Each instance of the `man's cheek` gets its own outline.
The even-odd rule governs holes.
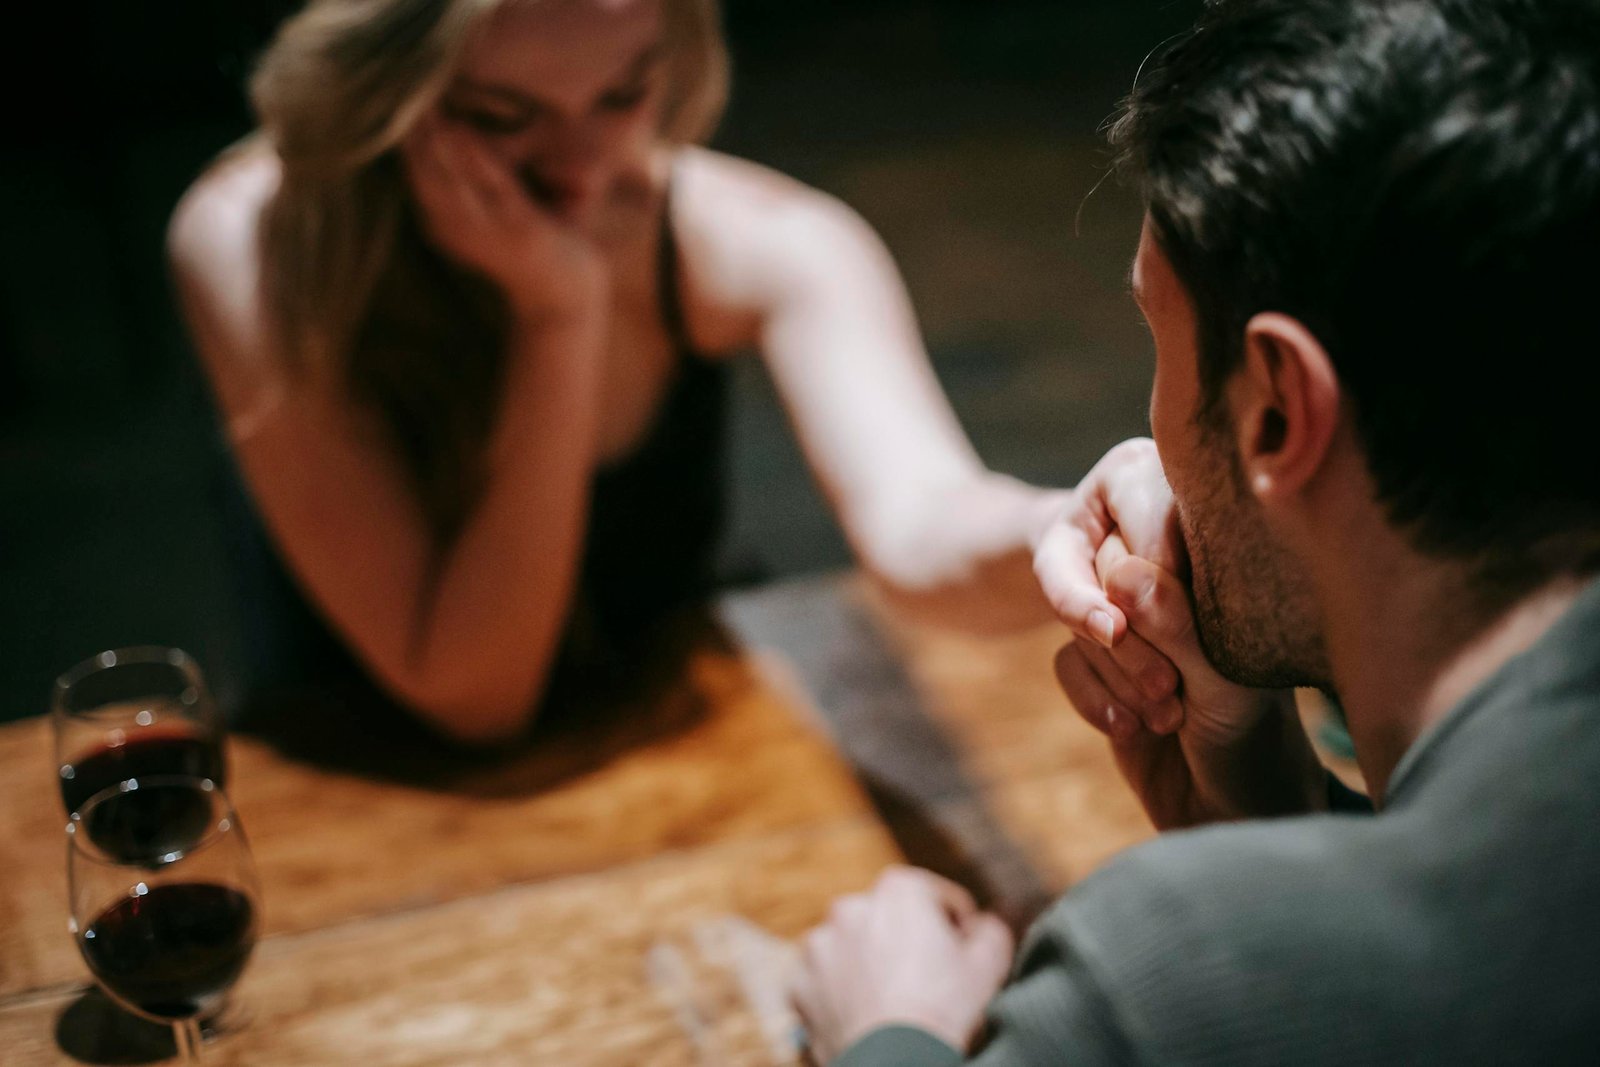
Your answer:
[[[1158,392],[1152,405],[1150,415],[1151,435],[1156,447],[1158,459],[1170,485],[1176,490],[1176,480],[1182,459],[1179,441],[1175,440],[1174,428],[1166,413],[1170,408],[1163,404],[1161,394]]]

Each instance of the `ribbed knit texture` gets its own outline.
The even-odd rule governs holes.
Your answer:
[[[910,1026],[892,1025],[875,1030],[859,1040],[840,1056],[834,1059],[830,1067],[958,1067],[964,1058],[960,1052],[927,1032]]]
[[[1017,975],[990,1008],[996,1036],[972,1062],[980,1067],[1124,1064],[1333,1067],[1373,1064],[1600,1064],[1600,673],[1600,582],[1532,649],[1510,662],[1415,744],[1393,775],[1387,807],[1378,815],[1339,814],[1230,825],[1166,835],[1126,853],[1077,887],[1033,928],[1019,956]],[[899,1067],[903,1060],[852,1058],[848,1067]]]

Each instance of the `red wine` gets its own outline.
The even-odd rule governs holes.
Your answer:
[[[185,729],[156,725],[130,734],[124,744],[100,746],[61,768],[61,786],[64,803],[69,813],[77,811],[86,801],[103,790],[129,779],[154,775],[182,775],[212,779],[219,785],[225,785],[225,767],[219,745]]]
[[[209,1011],[238,978],[253,949],[256,937],[254,908],[248,898],[236,890],[215,884],[193,883],[151,886],[144,894],[125,898],[101,914],[86,930],[79,943],[88,965],[111,993],[146,1015],[177,1021]]]
[[[130,779],[162,775],[206,776],[223,785],[225,770],[219,746],[190,732],[158,726],[132,734],[122,745],[99,748],[61,768],[62,797],[68,810],[74,812],[99,792]],[[107,855],[121,862],[133,862],[188,848],[209,830],[212,811],[208,798],[184,790],[163,789],[146,792],[132,791],[102,801],[90,814],[85,826],[92,841]]]

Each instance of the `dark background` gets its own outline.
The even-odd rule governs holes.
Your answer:
[[[185,646],[222,679],[239,656],[239,616],[226,569],[212,485],[218,441],[205,391],[172,308],[161,252],[164,221],[182,190],[213,154],[250,128],[241,88],[252,58],[291,4],[276,0],[185,0],[152,6],[55,4],[35,30],[12,32],[0,61],[11,111],[0,156],[0,720],[44,711],[50,680],[68,665],[105,647],[150,643]],[[732,0],[725,11],[735,67],[733,101],[715,144],[841,196],[876,226],[897,258],[918,309],[938,373],[989,465],[1039,483],[1070,485],[1113,442],[1142,431],[1152,356],[1123,281],[1138,234],[1139,209],[1127,191],[1106,181],[1102,126],[1148,50],[1193,19],[1198,3],[1143,0],[856,0],[822,3]],[[778,576],[847,564],[843,541],[817,496],[757,359],[739,367],[734,435],[734,515],[726,553],[742,569]],[[53,59],[47,75],[26,61],[34,48]]]

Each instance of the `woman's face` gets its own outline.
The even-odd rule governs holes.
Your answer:
[[[656,140],[668,79],[661,0],[509,0],[491,16],[465,52],[463,64],[441,101],[444,115],[473,129],[519,178],[538,203],[575,222],[591,221],[622,175],[643,167]]]

